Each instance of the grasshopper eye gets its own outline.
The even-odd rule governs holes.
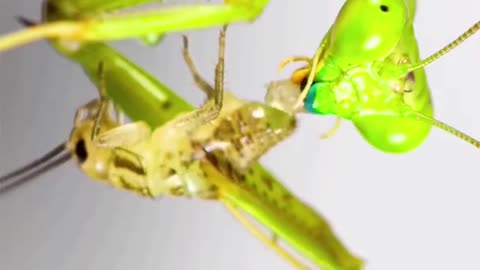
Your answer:
[[[82,139],[81,139],[76,143],[75,148],[75,155],[80,163],[84,163],[88,157],[88,153],[86,147],[85,141]]]

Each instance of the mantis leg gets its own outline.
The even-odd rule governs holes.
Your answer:
[[[215,85],[213,93],[213,97],[208,98],[207,102],[203,106],[197,110],[179,117],[176,121],[176,126],[184,127],[188,130],[192,130],[199,126],[209,122],[214,119],[219,115],[223,105],[224,79],[224,65],[225,43],[225,37],[227,26],[224,26],[220,32],[219,41],[218,60],[215,71]]]
[[[253,22],[263,11],[269,0],[228,0],[223,4],[182,5],[143,12],[138,12],[130,14],[98,14],[82,17],[87,11],[81,9],[82,14],[67,10],[53,10],[60,6],[46,5],[44,14],[47,14],[45,23],[7,34],[0,38],[0,52],[43,39],[55,39],[80,42],[93,41],[117,40],[131,38],[142,38],[152,35],[160,35],[170,32],[176,32],[194,29],[200,29],[238,22]],[[136,3],[126,3],[118,5],[113,5],[112,8],[134,5]],[[100,4],[90,6],[98,10],[106,10]],[[80,19],[71,18],[72,14]],[[139,3],[147,1],[135,1]]]
[[[282,247],[278,245],[276,237],[271,238],[263,233],[245,217],[241,214],[237,207],[230,203],[226,201],[222,200],[225,206],[236,219],[249,231],[258,239],[261,241],[271,249],[273,250],[297,269],[307,270],[309,268],[304,265],[288,251]]]

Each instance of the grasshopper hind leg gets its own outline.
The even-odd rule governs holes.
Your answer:
[[[277,239],[276,234],[271,237],[266,235],[262,232],[253,224],[240,212],[236,206],[228,202],[222,201],[227,209],[246,229],[267,246],[278,254],[294,267],[296,269],[301,270],[305,270],[310,269],[307,267],[290,253],[290,252],[279,245]]]
[[[205,104],[203,105],[197,110],[191,113],[186,114],[180,117],[175,120],[177,125],[188,130],[192,130],[201,125],[208,123],[218,117],[223,105],[224,81],[224,66],[225,44],[225,38],[227,26],[224,26],[220,32],[219,40],[218,59],[215,70],[215,85],[213,89],[198,73],[188,53],[188,39],[184,38],[184,57],[190,70],[194,77],[195,83],[206,93],[208,98]]]

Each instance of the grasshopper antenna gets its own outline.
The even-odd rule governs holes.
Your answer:
[[[36,25],[39,24],[35,22],[22,16],[16,16],[17,21],[21,24],[27,27],[31,27]]]
[[[31,162],[26,165],[7,174],[3,176],[0,176],[0,195],[20,186],[22,184],[26,183],[53,168],[57,167],[62,164],[69,160],[71,156],[70,152],[66,149],[66,143],[62,143],[41,157]]]

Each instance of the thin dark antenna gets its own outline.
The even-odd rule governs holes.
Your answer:
[[[25,26],[29,27],[37,25],[38,24],[33,21],[24,17],[20,16],[16,16],[17,21],[21,24]]]
[[[56,167],[62,164],[67,161],[71,158],[71,154],[66,151],[65,143],[62,143],[44,155],[40,158],[33,161],[24,166],[9,173],[5,175],[0,177],[0,194],[4,193],[20,185],[21,184],[33,179],[36,177],[52,168]]]

